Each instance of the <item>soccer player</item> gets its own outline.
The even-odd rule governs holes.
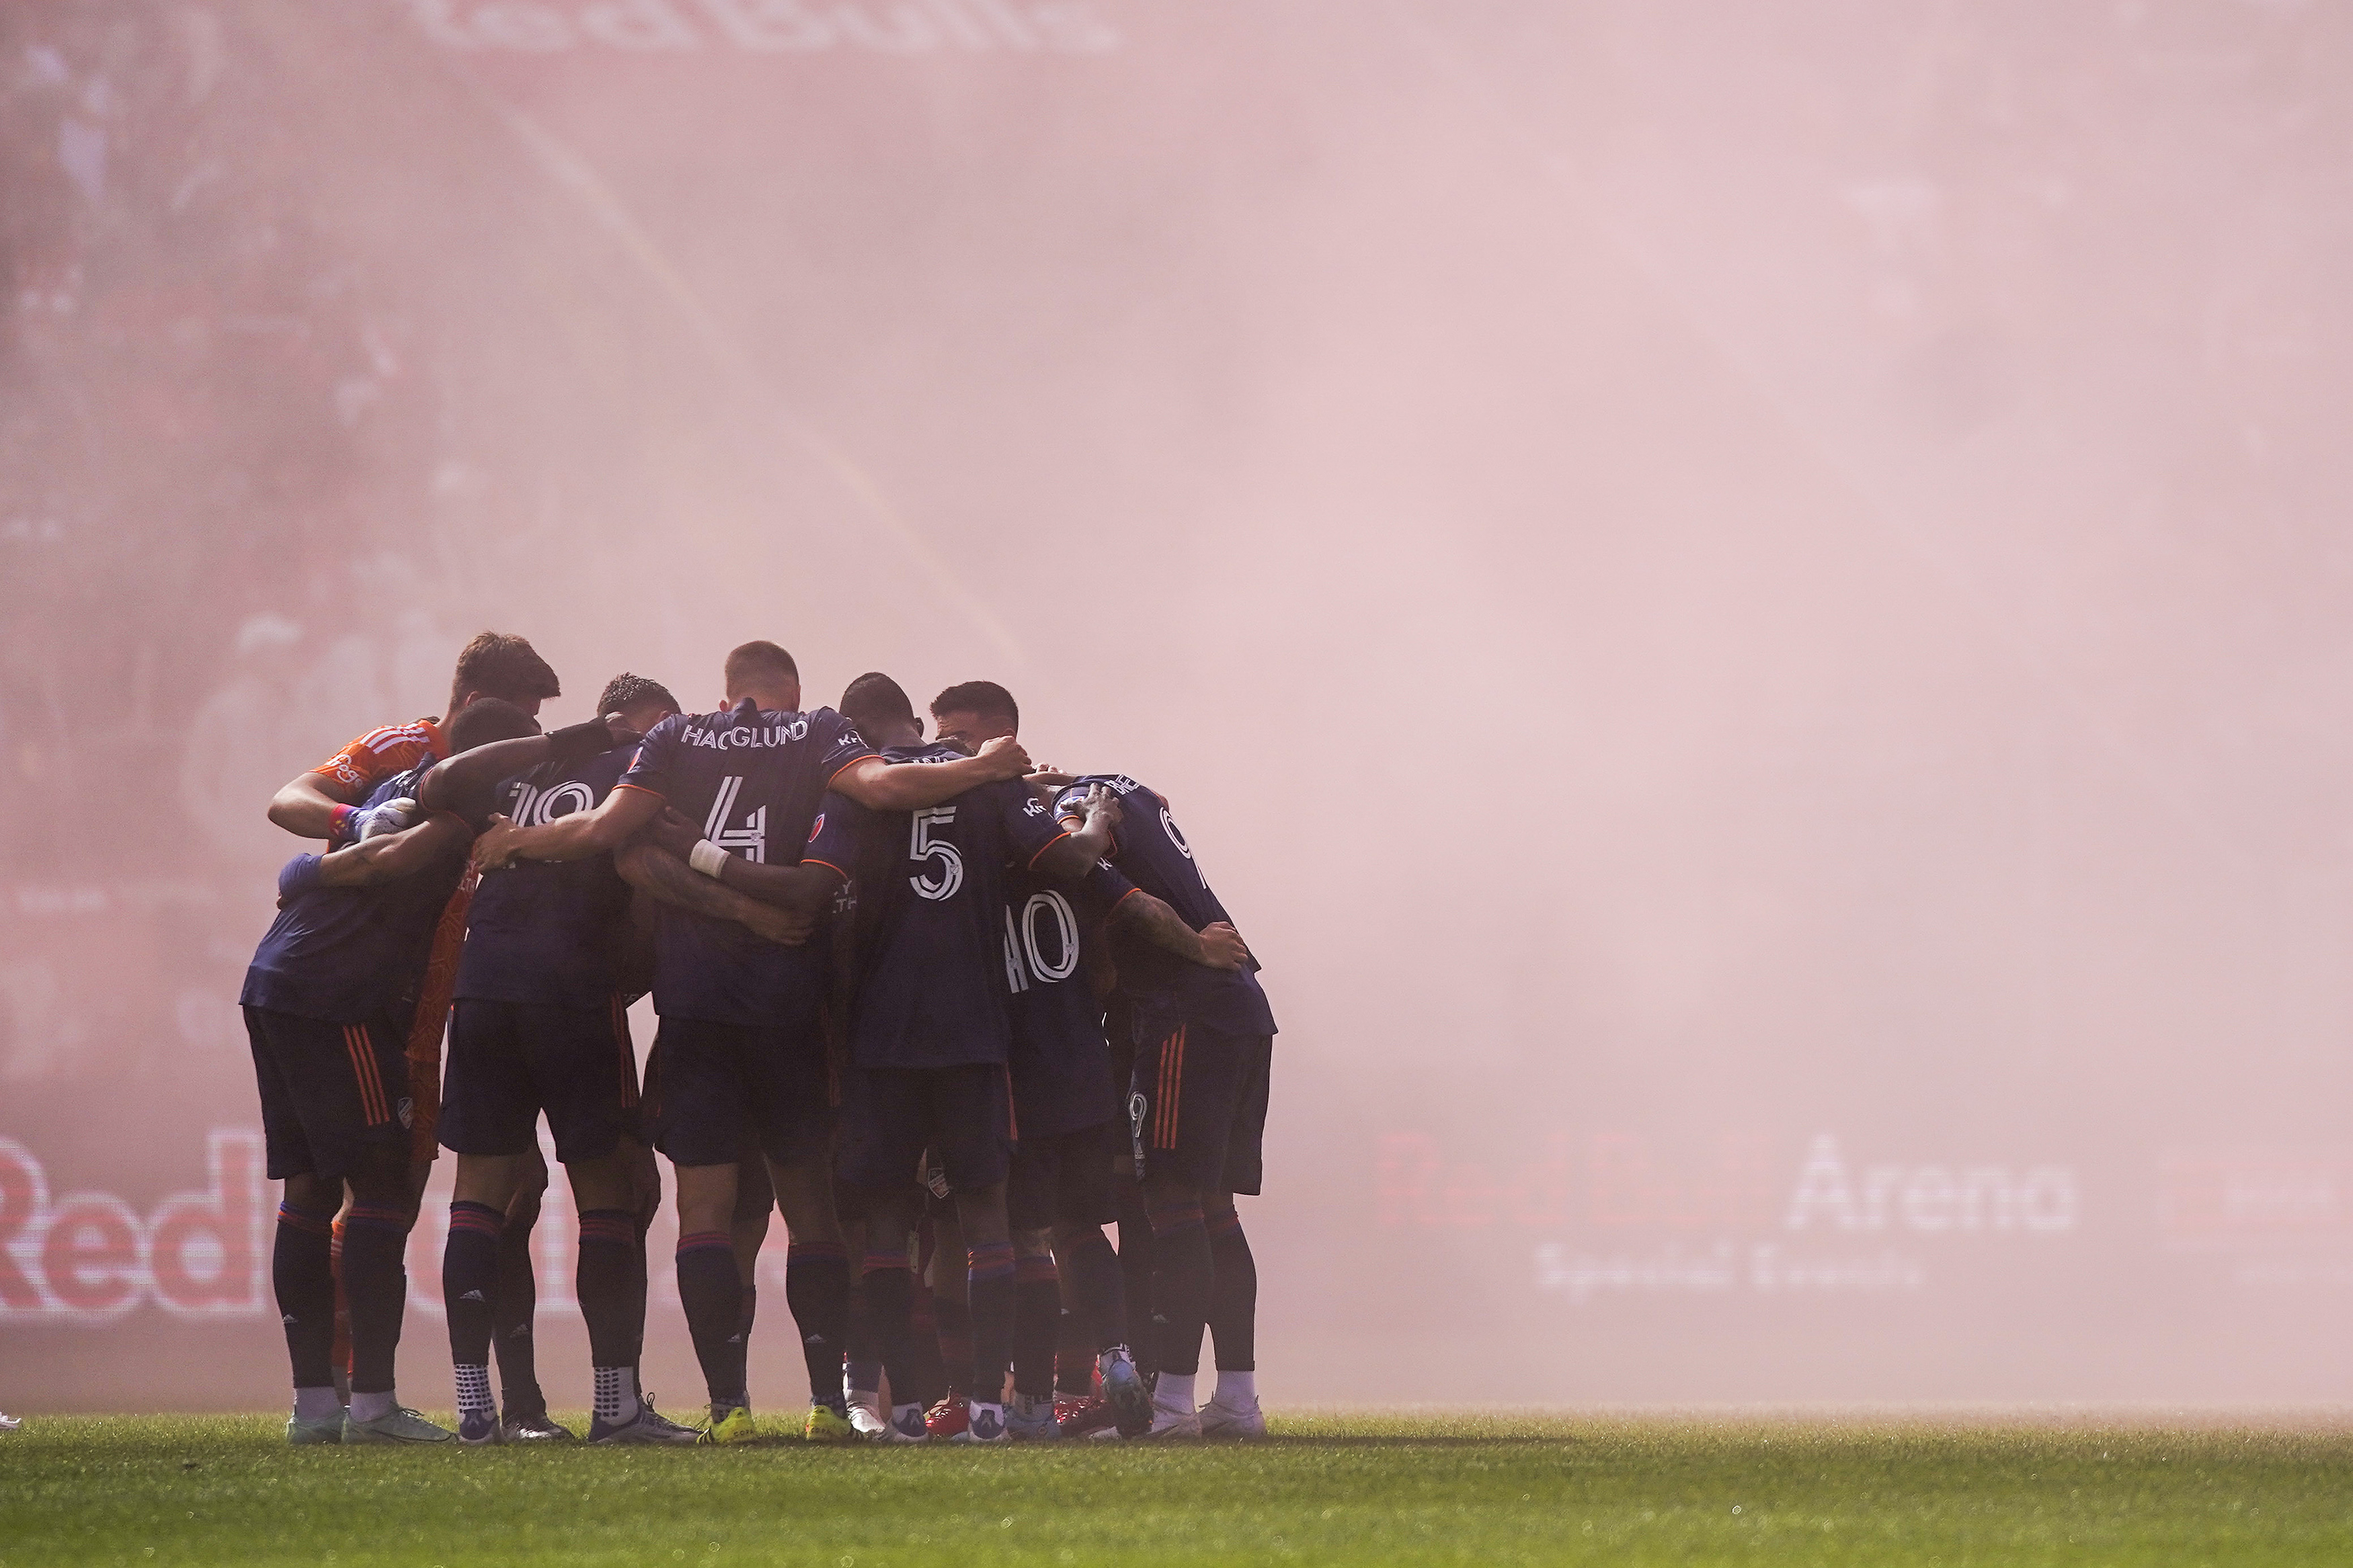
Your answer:
[[[1185,963],[1165,950],[1118,932],[1113,946],[1123,998],[1131,1012],[1135,1057],[1128,1098],[1130,1154],[1148,1205],[1152,1237],[1154,1315],[1166,1323],[1156,1349],[1151,1437],[1258,1436],[1265,1432],[1254,1377],[1255,1265],[1232,1198],[1262,1190],[1261,1151],[1275,1022],[1256,978],[1255,958],[1227,973]],[[1231,924],[1163,797],[1124,775],[1082,775],[1060,794],[1058,806],[1068,824],[1105,789],[1119,800],[1123,813],[1111,859],[1132,882],[1169,904],[1189,927]],[[1205,1326],[1214,1336],[1219,1380],[1209,1405],[1197,1409],[1195,1386]]]
[[[735,925],[665,904],[659,910],[655,989],[662,1079],[657,1143],[677,1169],[679,1287],[712,1403],[710,1441],[744,1441],[758,1435],[745,1404],[740,1278],[730,1243],[740,1153],[750,1140],[764,1151],[791,1237],[786,1299],[803,1337],[813,1400],[803,1435],[824,1441],[854,1436],[843,1408],[841,1374],[849,1273],[831,1199],[828,1156],[833,1114],[821,1018],[828,974],[821,949],[770,944]],[[1029,760],[1011,742],[938,768],[892,765],[836,710],[799,711],[800,679],[791,656],[772,642],[753,642],[733,650],[724,665],[727,707],[718,713],[668,718],[649,733],[616,788],[594,809],[532,826],[496,822],[476,845],[476,860],[488,870],[515,858],[566,860],[611,852],[672,807],[703,835],[691,848],[691,868],[758,898],[765,896],[757,873],[786,873],[801,852],[828,787],[873,811],[928,808],[972,786],[1021,776]]]
[[[272,1272],[295,1377],[290,1442],[438,1443],[454,1436],[396,1403],[393,1370],[406,1289],[403,1254],[414,1214],[409,1138],[416,1110],[403,1076],[404,1024],[415,1002],[437,923],[465,867],[471,830],[455,816],[440,812],[326,855],[299,854],[280,873],[280,912],[257,949],[241,995],[262,1107],[269,1174],[284,1182]],[[334,1282],[329,1253],[332,1225],[348,1186],[352,1199],[343,1259],[352,1345],[350,1406],[343,1410],[332,1384]],[[535,722],[513,706],[494,700],[473,703],[448,729],[451,752],[533,732]],[[416,796],[420,772],[396,774],[364,798],[370,808]]]
[[[1072,834],[1057,829],[1044,805],[1010,778],[955,793],[914,812],[877,812],[839,797],[828,800],[801,869],[823,868],[857,887],[855,984],[843,1093],[840,1176],[864,1196],[868,1228],[864,1283],[895,1394],[884,1441],[927,1441],[923,1407],[903,1396],[915,1379],[909,1352],[911,1281],[906,1240],[917,1225],[919,1191],[912,1179],[928,1150],[953,1193],[964,1246],[972,1345],[967,1418],[956,1442],[1008,1441],[1003,1393],[1011,1353],[1016,1271],[1004,1194],[1014,1137],[1005,1003],[1004,873],[1015,865],[1064,877],[1082,874],[1108,846],[1108,828],[1090,822]],[[850,684],[843,708],[891,758],[927,775],[971,766],[961,749],[923,743],[922,728],[902,689],[886,676],[870,673]],[[1009,737],[991,742],[980,755],[1015,743]]]
[[[1105,967],[1101,945],[1107,930],[1118,930],[1185,963],[1227,973],[1240,968],[1248,953],[1231,925],[1214,921],[1197,933],[1173,909],[1101,862],[1066,887],[1017,869],[1008,879],[1005,966],[1011,990],[1011,1078],[1020,1134],[1007,1196],[1018,1271],[1013,1435],[1034,1437],[1058,1436],[1053,1397],[1059,1318],[1065,1290],[1092,1342],[1103,1394],[1124,1430],[1140,1435],[1151,1422],[1150,1398],[1127,1347],[1126,1306],[1118,1261],[1101,1228],[1118,1215],[1111,1173],[1120,1144],[1113,1125],[1120,1107],[1093,974]],[[931,706],[941,739],[969,749],[1018,731],[1018,709],[1009,692],[994,682],[973,680],[944,690]]]
[[[332,849],[359,836],[361,802],[386,780],[410,770],[420,771],[449,754],[445,730],[470,702],[495,698],[535,718],[543,700],[561,696],[558,677],[525,638],[487,630],[474,637],[459,655],[445,715],[373,730],[356,738],[324,763],[281,786],[269,810],[269,820],[299,837],[325,839]],[[534,1143],[519,1179],[502,1229],[495,1333],[510,1440],[565,1439],[572,1434],[549,1418],[536,1379],[533,1326],[535,1279],[528,1246],[548,1176]],[[474,879],[470,868],[455,890],[437,929],[425,980],[406,1043],[406,1077],[415,1110],[411,1136],[413,1196],[420,1195],[438,1151],[437,1133],[442,1046]],[[332,1245],[339,1259],[345,1221],[337,1217]]]
[[[694,1443],[698,1434],[655,1413],[636,1384],[644,1326],[644,1257],[629,1150],[637,1130],[638,1077],[617,961],[628,930],[630,888],[607,857],[561,863],[523,862],[482,879],[473,897],[455,991],[440,1139],[459,1157],[442,1271],[462,1443],[497,1443],[502,1433],[488,1370],[502,1231],[544,1110],[579,1213],[576,1292],[590,1339],[594,1384],[591,1443]],[[666,688],[627,674],[607,684],[598,701],[602,718],[544,735],[482,748],[438,764],[423,779],[420,805],[481,817],[493,801],[510,820],[535,824],[595,807],[618,781],[642,733],[680,708]]]

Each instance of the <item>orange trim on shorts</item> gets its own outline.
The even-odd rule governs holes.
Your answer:
[[[369,1125],[381,1125],[391,1120],[387,1102],[373,1053],[372,1041],[365,1025],[345,1025],[343,1028],[344,1040],[360,1093],[363,1112]]]
[[[1165,1150],[1176,1150],[1181,1107],[1182,1067],[1187,1028],[1182,1026],[1163,1042],[1160,1053],[1152,1148]]]

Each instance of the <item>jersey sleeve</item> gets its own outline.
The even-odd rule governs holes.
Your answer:
[[[1126,877],[1106,861],[1098,861],[1080,881],[1075,891],[1074,902],[1083,919],[1092,921],[1106,918],[1127,898],[1140,890]]]
[[[684,715],[673,714],[665,718],[640,740],[638,750],[615,786],[636,788],[668,800],[671,788],[671,777],[687,722]]]
[[[875,748],[865,742],[854,724],[844,716],[829,709],[821,709],[811,714],[812,738],[822,747],[819,774],[828,782],[847,766],[865,757],[880,755]]]
[[[839,872],[847,882],[852,876],[857,834],[857,819],[861,814],[859,807],[846,797],[828,791],[822,799],[801,858],[803,864],[820,864]]]
[[[1070,835],[1057,822],[1055,814],[1017,782],[1008,781],[987,786],[994,796],[1013,862],[1027,868],[1050,846]]]
[[[431,735],[422,723],[381,727],[355,738],[311,772],[363,796],[385,780],[437,759]]]

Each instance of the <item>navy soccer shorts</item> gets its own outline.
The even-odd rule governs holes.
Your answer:
[[[1156,1173],[1174,1173],[1201,1191],[1258,1195],[1262,1186],[1262,1140],[1270,1091],[1271,1037],[1236,1035],[1196,1023],[1138,1020],[1127,1108],[1131,1152],[1139,1180]]]
[[[655,1041],[661,1066],[652,1117],[656,1146],[678,1166],[731,1165],[755,1151],[779,1164],[800,1164],[825,1159],[833,1130],[833,1085],[823,1033],[818,1027],[759,1028],[705,1020],[663,1017]]]
[[[544,1110],[559,1159],[566,1163],[610,1155],[623,1134],[636,1134],[638,1095],[636,1064],[625,1009],[615,996],[605,1006],[580,1008],[468,998],[455,1002],[441,1098],[440,1144],[461,1155],[516,1155],[534,1150],[536,1120]]]
[[[1092,1226],[1111,1223],[1118,1217],[1111,1164],[1118,1150],[1113,1123],[1107,1121],[1061,1134],[1023,1137],[1015,1151],[1008,1187],[1008,1225],[1015,1231],[1032,1231],[1064,1226]]]
[[[912,1180],[927,1149],[954,1192],[974,1193],[1007,1180],[1014,1145],[1010,1082],[1004,1064],[991,1063],[926,1068],[847,1068],[844,1075],[839,1175],[849,1184],[876,1193],[899,1192]]]
[[[243,1009],[261,1100],[269,1178],[310,1175],[336,1180],[351,1174],[375,1144],[406,1144],[416,1110],[409,1093],[405,1026],[391,1016],[353,1023],[318,1020],[248,1005]]]

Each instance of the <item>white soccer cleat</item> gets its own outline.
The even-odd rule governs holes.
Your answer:
[[[932,1440],[921,1405],[906,1405],[894,1408],[880,1431],[873,1435],[871,1441],[888,1445],[922,1444]]]
[[[1228,1405],[1215,1398],[1198,1412],[1201,1436],[1213,1439],[1254,1439],[1266,1436],[1265,1421],[1255,1394],[1249,1396],[1247,1405]]]
[[[342,1444],[437,1444],[455,1441],[458,1435],[426,1419],[419,1412],[399,1406],[380,1418],[366,1422],[356,1421],[345,1412],[341,1438]]]
[[[852,1390],[847,1404],[848,1415],[852,1427],[860,1436],[871,1440],[879,1439],[889,1425],[887,1417],[881,1408],[879,1391],[870,1390]]]

